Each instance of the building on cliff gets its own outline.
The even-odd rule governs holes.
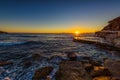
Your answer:
[[[120,38],[120,17],[118,17],[108,22],[108,25],[102,29],[102,30],[95,33],[96,36],[99,37],[103,38],[110,41],[117,38]]]

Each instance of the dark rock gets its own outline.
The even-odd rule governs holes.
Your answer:
[[[89,60],[81,60],[80,62],[83,64],[89,63]]]
[[[50,59],[48,59],[51,63],[58,64],[62,61],[65,60],[65,59],[60,56],[56,55],[52,56],[51,55]]]
[[[29,41],[23,44],[26,45],[35,45],[36,44],[45,45],[46,43],[39,41]]]
[[[118,78],[119,80],[120,78],[120,60],[106,60],[104,66],[105,64],[105,67],[109,69],[113,76],[114,77]]]
[[[40,54],[32,54],[31,59],[35,60],[39,60],[43,58]]]
[[[93,65],[94,66],[102,66],[101,63],[101,62],[94,60],[89,60],[89,63]]]
[[[120,80],[118,79],[110,77],[102,76],[101,77],[97,77],[92,80]]]
[[[51,79],[48,75],[46,79],[47,80],[51,80]]]
[[[56,74],[55,78],[57,79],[55,80],[91,80],[91,78],[84,69],[81,63],[82,62],[70,61],[63,61],[65,62],[61,62],[60,65],[59,69]]]
[[[33,80],[39,80],[46,79],[48,75],[52,72],[53,68],[54,67],[48,66],[46,67],[44,67],[36,70],[34,75],[32,79]]]
[[[84,59],[79,62],[82,62],[82,64],[87,64],[85,63],[92,64],[92,66],[103,66],[101,64],[103,63],[100,61],[95,60],[91,59]]]
[[[23,58],[21,63],[26,64],[27,63],[28,64],[29,63],[30,64],[35,61],[39,62],[37,61],[41,62],[42,60],[46,60],[46,57],[42,56],[41,55],[36,53],[37,54],[32,54],[31,56]]]
[[[28,61],[24,61],[26,62],[23,62],[23,66],[24,68],[28,68],[28,67],[32,66],[32,62]]]
[[[0,66],[10,65],[14,63],[13,62],[5,61],[1,62],[0,61]]]
[[[77,59],[77,54],[73,52],[67,52],[67,57],[68,57],[70,61],[76,61]]]
[[[84,67],[87,72],[90,73],[94,68],[95,67],[91,65],[93,64],[86,63],[82,65],[84,66]]]
[[[5,77],[4,80],[11,80],[9,77]]]
[[[91,60],[91,58],[92,57],[86,56],[81,57],[85,60]]]
[[[82,56],[80,62],[82,62],[82,64],[90,63],[92,60],[92,58],[87,56],[83,56],[83,58]]]
[[[102,66],[100,67],[94,67],[94,69],[91,73],[91,75],[93,78],[95,77],[106,76],[110,76],[108,77],[112,76],[111,72],[107,69]]]

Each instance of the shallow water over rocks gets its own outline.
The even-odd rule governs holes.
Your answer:
[[[70,51],[78,54],[78,58],[76,59],[80,60],[81,58],[81,56],[89,56],[96,60],[101,61],[103,61],[104,58],[115,59],[120,59],[119,57],[108,52],[104,50],[102,50],[98,48],[93,45],[80,43],[72,42],[72,35],[68,34],[36,34],[38,35],[32,34],[10,34],[2,35],[1,33],[0,38],[1,36],[1,42],[11,41],[14,42],[24,42],[26,43],[7,45],[0,45],[0,62],[12,62],[12,64],[9,64],[0,66],[0,80],[6,79],[11,80],[32,80],[32,78],[36,69],[47,66],[52,66],[55,68],[55,72],[58,68],[58,66],[61,61],[66,60],[67,60],[66,53],[68,51]],[[52,79],[54,80],[54,78]]]

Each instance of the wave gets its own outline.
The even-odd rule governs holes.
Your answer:
[[[28,41],[24,42],[26,41],[22,42],[6,42],[2,41],[4,42],[0,42],[0,46],[4,46],[17,45],[30,45],[39,44],[43,45],[47,43],[45,43],[40,41]]]
[[[31,44],[29,45],[34,44],[42,44],[42,45],[46,44],[46,43],[39,41],[27,41],[29,42],[25,42],[24,45],[26,45]]]
[[[25,38],[29,37],[32,38],[37,37],[39,36],[33,35],[18,35],[15,37],[27,37]]]
[[[2,46],[13,45],[24,44],[26,42],[0,42],[0,46]]]

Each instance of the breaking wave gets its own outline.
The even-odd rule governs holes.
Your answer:
[[[8,42],[4,41],[6,42],[3,41],[1,43],[0,41],[0,46],[4,46],[17,45],[31,45],[36,44],[40,44],[44,45],[46,43],[39,41],[29,41],[19,42],[15,41],[17,42]]]
[[[23,44],[27,42],[0,42],[0,46],[5,46],[10,45],[14,45]]]

